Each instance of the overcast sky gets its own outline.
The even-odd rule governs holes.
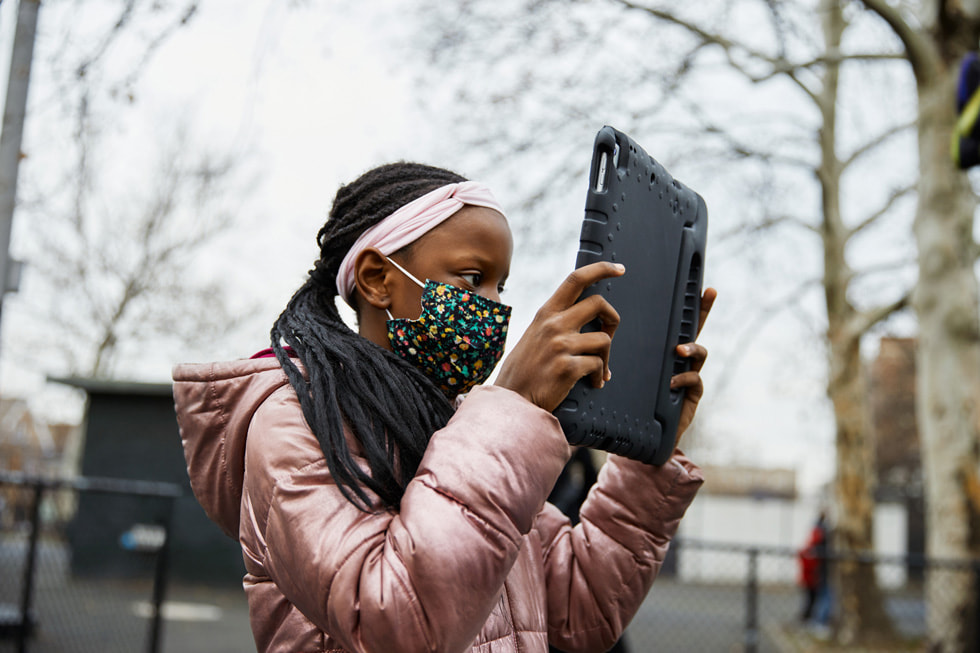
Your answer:
[[[407,158],[455,167],[463,160],[446,142],[453,129],[438,112],[423,113],[417,100],[426,92],[398,62],[398,51],[389,46],[391,23],[365,18],[365,12],[326,2],[318,11],[309,3],[206,1],[190,26],[174,36],[145,72],[135,104],[127,113],[125,138],[152,140],[183,121],[199,141],[240,152],[257,179],[243,206],[241,234],[224,244],[250,264],[237,269],[230,291],[261,297],[265,315],[258,316],[255,329],[237,341],[214,346],[215,357],[245,356],[265,345],[269,326],[314,260],[313,237],[323,221],[337,186],[380,162]],[[732,358],[735,310],[722,304],[702,340],[715,354],[705,371],[708,393],[697,421],[708,448],[701,456],[709,461],[789,467],[798,470],[803,489],[810,490],[829,479],[833,456],[833,422],[825,392],[823,349],[806,340],[814,335],[799,328],[799,318],[780,317],[765,324],[720,393],[712,393]],[[506,300],[515,306],[513,338],[524,328],[545,296],[538,290],[524,293],[520,275],[532,267],[527,260],[516,260]],[[714,245],[709,237],[706,283],[722,290],[721,302],[739,295],[737,285],[747,282],[711,259]],[[3,392],[36,392],[37,370],[14,369],[1,357]],[[6,74],[14,1],[0,7],[0,69]],[[555,243],[553,281],[562,278],[574,261],[575,241]],[[42,8],[42,30],[50,30],[67,15],[54,2]],[[148,358],[146,376],[165,382],[173,361]],[[11,347],[16,318],[4,314],[4,351]],[[42,131],[35,129],[25,148],[41,147]],[[723,210],[723,199],[706,195],[711,212]],[[15,221],[15,249],[28,232]],[[494,189],[506,207],[512,198],[506,187]],[[573,200],[569,212],[580,216],[579,200]],[[32,100],[45,91],[34,86]],[[495,183],[492,170],[483,179]]]

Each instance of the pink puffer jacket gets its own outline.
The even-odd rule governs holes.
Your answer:
[[[434,434],[415,478],[408,484],[399,511],[361,512],[343,497],[329,474],[321,450],[277,361],[268,358],[202,365],[180,365],[174,369],[176,407],[193,491],[211,518],[241,543],[247,572],[244,582],[258,651],[414,651],[545,652],[549,641],[564,651],[606,651],[617,639],[650,589],[680,519],[703,481],[699,470],[679,452],[661,468],[611,456],[583,508],[577,528],[545,500],[570,452],[555,418],[506,388],[480,387],[470,392],[446,427]]]

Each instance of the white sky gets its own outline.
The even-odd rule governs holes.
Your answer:
[[[420,114],[411,77],[400,69],[378,23],[358,18],[358,12],[329,2],[315,10],[312,3],[206,1],[189,27],[175,35],[146,72],[129,119],[132,138],[140,139],[173,125],[175,116],[186,118],[196,139],[244,153],[258,181],[243,207],[243,223],[248,225],[230,246],[245,264],[236,269],[237,291],[260,299],[267,313],[256,320],[256,331],[230,346],[216,347],[216,356],[246,355],[264,346],[270,325],[317,255],[312,241],[326,214],[337,186],[378,163],[405,157],[455,167],[451,144],[452,126],[437,114]],[[833,453],[833,421],[824,390],[825,363],[821,346],[812,344],[798,317],[784,316],[768,322],[734,368],[729,367],[740,308],[724,301],[743,296],[739,286],[747,281],[721,261],[712,261],[713,244],[709,241],[706,283],[720,289],[722,302],[701,338],[714,354],[704,373],[709,392],[696,422],[707,443],[699,455],[710,462],[790,467],[798,470],[804,491],[829,480]],[[545,296],[523,292],[519,276],[529,263],[517,259],[506,300],[516,306],[512,338],[517,338]],[[3,392],[36,392],[38,379],[31,371],[1,365]],[[0,7],[0,71],[6,74],[14,1]],[[555,243],[554,283],[573,263],[576,242]],[[154,380],[168,380],[171,360],[151,361]],[[725,197],[704,192],[711,212],[726,211]],[[3,318],[4,350],[16,344],[10,341],[7,314]],[[54,16],[57,6],[42,6],[42,26]],[[711,385],[735,368],[720,394]],[[15,220],[15,244],[27,235]],[[496,192],[506,207],[509,191],[500,187]]]

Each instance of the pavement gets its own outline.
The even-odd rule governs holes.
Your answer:
[[[211,653],[234,653],[256,650],[249,623],[248,608],[244,592],[241,588],[218,588],[177,583],[169,588],[163,610],[164,617],[160,651],[164,653],[185,653],[199,651]]]
[[[46,599],[46,592],[39,594],[36,611],[37,626],[34,635],[26,642],[29,653],[139,653],[150,650],[151,606],[145,588],[103,583],[99,590],[81,599],[78,582],[69,590],[76,598],[69,607],[65,602],[58,604]],[[242,590],[186,585],[171,586],[164,607],[157,653],[234,653],[255,651],[248,618],[248,609]],[[13,653],[18,650],[18,643],[13,638],[0,640],[0,653]]]
[[[812,650],[815,640],[800,630],[796,615],[800,606],[799,590],[788,584],[759,586],[759,593],[749,600],[744,583],[701,583],[684,581],[665,575],[659,578],[626,632],[630,652],[656,651],[663,653],[698,651],[725,653],[749,650],[766,653]],[[129,579],[81,577],[70,572],[70,554],[65,546],[54,542],[41,542],[32,600],[38,628],[25,649],[32,653],[139,653],[150,651],[152,575]],[[224,653],[256,651],[249,624],[246,597],[237,579],[228,578],[221,586],[170,579],[167,585],[158,653]],[[25,544],[22,538],[0,537],[0,605],[20,605]],[[924,604],[920,592],[913,588],[890,595],[886,607],[913,643],[924,631]],[[16,641],[0,632],[0,653],[18,652]]]
[[[40,541],[30,601],[35,626],[33,635],[27,642],[26,650],[31,653],[140,653],[150,651],[153,584],[152,571],[126,578],[85,576],[71,573],[71,552],[61,541]],[[255,651],[244,592],[236,579],[229,579],[221,585],[193,583],[171,578],[167,584],[157,653],[226,653]],[[11,611],[14,624],[19,618],[25,576],[26,538],[0,534],[0,608]],[[12,627],[0,629],[0,653],[18,652],[17,630]]]

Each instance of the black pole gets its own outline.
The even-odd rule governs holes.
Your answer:
[[[42,497],[43,485],[40,481],[32,485],[33,493],[33,503],[31,515],[31,528],[27,558],[25,562],[25,566],[21,598],[17,644],[19,653],[26,653],[28,640],[33,631],[33,620],[31,612],[32,597],[40,526],[40,506]]]
[[[758,646],[758,562],[759,549],[751,547],[748,551],[748,575],[746,589],[745,642],[744,653],[756,653]]]
[[[153,589],[152,612],[149,648],[149,653],[157,653],[160,649],[160,642],[162,630],[162,608],[165,598],[169,566],[169,552],[175,499],[171,497],[167,502],[167,507],[161,524],[164,529],[164,540],[157,553]]]
[[[22,157],[21,151],[28,93],[40,0],[19,0],[3,114],[2,129],[0,133],[0,311],[2,307],[5,293],[16,290],[20,273],[20,265],[10,257],[9,249],[16,198],[19,164]]]
[[[973,651],[980,652],[980,560],[974,560],[973,564],[974,582],[974,611],[975,617],[972,625],[974,645],[973,646]]]

